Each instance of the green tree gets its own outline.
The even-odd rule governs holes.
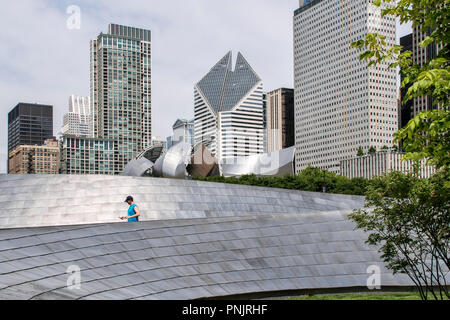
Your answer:
[[[332,172],[309,166],[297,175],[286,175],[282,177],[265,177],[253,175],[245,175],[238,178],[232,177],[226,178],[222,176],[216,176],[204,178],[194,178],[194,180],[238,184],[288,189],[318,192],[322,192],[324,184],[326,187],[326,191],[330,193],[360,195],[364,195],[370,182],[368,179],[360,178],[348,179],[347,177],[339,176]]]
[[[368,188],[366,196],[367,201],[364,209],[356,210],[348,217],[356,223],[357,227],[369,233],[367,243],[379,247],[383,259],[394,273],[406,273],[418,288],[422,298],[426,300],[430,298],[439,299],[449,299],[449,292],[445,276],[450,268],[450,213],[450,194],[443,182],[448,178],[448,173],[443,170],[429,179],[420,179],[412,174],[406,174],[395,172],[376,178]]]
[[[360,146],[358,150],[357,155],[359,157],[366,155],[365,154],[362,147]]]
[[[403,99],[403,104],[413,98],[431,96],[434,103],[434,108],[438,107],[442,110],[427,111],[418,115],[408,123],[406,127],[395,134],[396,142],[402,143],[406,153],[403,160],[420,160],[425,159],[439,168],[449,165],[450,160],[449,151],[450,118],[449,103],[450,81],[450,47],[449,43],[450,37],[450,11],[449,0],[402,0],[392,5],[390,0],[374,0],[372,4],[382,8],[382,16],[389,15],[400,18],[401,23],[412,22],[413,27],[421,26],[422,30],[432,32],[419,45],[424,48],[434,44],[441,47],[437,57],[427,62],[423,66],[412,64],[412,51],[401,52],[402,46],[387,47],[385,37],[376,33],[368,33],[365,38],[352,43],[353,47],[363,51],[360,55],[360,60],[366,60],[369,66],[375,66],[381,63],[388,63],[391,68],[399,67],[403,78],[402,87],[408,87],[407,93]]]
[[[434,110],[421,113],[395,134],[395,141],[402,141],[406,154],[404,159],[418,161],[423,159],[427,159],[428,163],[435,166],[439,169],[445,167],[449,167],[450,163],[450,112],[447,110]]]
[[[353,47],[361,50],[360,59],[368,62],[368,67],[386,63],[392,68],[399,67],[403,80],[401,86],[409,88],[403,99],[404,103],[414,98],[430,96],[437,110],[428,111],[420,114],[410,121],[406,127],[395,134],[396,140],[406,152],[404,159],[417,161],[426,159],[440,169],[432,178],[419,180],[414,174],[391,173],[371,182],[366,195],[366,209],[357,210],[350,217],[360,228],[370,233],[368,243],[379,246],[384,260],[395,273],[399,272],[406,273],[417,286],[423,299],[428,299],[429,295],[437,299],[449,298],[445,275],[449,268],[449,240],[450,230],[449,197],[450,191],[448,166],[449,162],[449,138],[450,124],[448,107],[450,86],[449,41],[449,19],[450,15],[449,0],[401,0],[391,4],[391,0],[374,0],[372,5],[382,7],[382,16],[389,15],[400,19],[401,23],[412,22],[413,27],[419,26],[430,34],[419,45],[424,48],[433,45],[442,47],[437,57],[421,65],[412,64],[412,51],[401,52],[402,46],[387,47],[385,37],[376,33],[368,33],[366,37],[353,43]]]
[[[429,61],[422,66],[412,64],[412,51],[401,52],[402,46],[387,47],[385,37],[376,33],[368,33],[365,38],[352,43],[353,47],[363,51],[360,56],[360,60],[364,60],[368,62],[369,67],[382,63],[388,63],[391,68],[399,67],[403,77],[402,87],[410,86],[403,100],[405,102],[417,97],[426,96],[432,96],[436,105],[448,106],[450,86],[450,76],[449,55],[450,51],[449,42],[450,35],[449,28],[450,9],[448,0],[401,0],[391,5],[391,0],[373,0],[373,6],[382,7],[381,12],[382,16],[388,15],[400,18],[401,23],[411,22],[413,27],[420,26],[424,31],[431,30],[431,34],[420,43],[421,47],[425,48],[432,44],[443,46],[436,58]]]
[[[375,154],[377,152],[376,148],[372,146],[372,147],[369,148],[369,154]]]

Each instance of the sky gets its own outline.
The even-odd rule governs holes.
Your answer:
[[[64,113],[68,112],[68,99],[70,95],[89,96],[89,41],[97,37],[100,32],[106,33],[110,23],[114,23],[152,30],[152,93],[153,135],[165,138],[172,134],[172,125],[179,118],[192,119],[194,115],[193,86],[231,49],[235,58],[239,50],[263,80],[265,90],[269,91],[282,87],[293,87],[293,11],[298,8],[298,0],[164,0],[21,0],[7,1],[3,0],[0,16],[0,173],[6,173],[7,149],[7,113],[20,102],[49,104],[54,106],[54,135],[59,134]],[[80,10],[79,28],[68,28],[74,11],[66,12],[70,6],[77,6]],[[397,38],[412,32],[409,25],[398,25]]]

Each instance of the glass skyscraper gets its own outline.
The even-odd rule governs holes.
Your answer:
[[[53,106],[47,105],[24,103],[18,103],[8,114],[8,155],[18,147],[22,145],[40,146],[44,144],[45,140],[53,138]],[[7,162],[9,172],[9,159]]]
[[[20,145],[43,145],[45,140],[48,139],[53,138],[53,106],[27,103],[20,103],[8,113],[8,152],[10,152]]]
[[[94,115],[94,135],[98,138],[117,141],[117,149],[114,169],[115,173],[120,173],[126,164],[144,149],[151,146],[152,128],[151,103],[151,31],[132,27],[110,24],[107,34],[102,33],[95,39],[91,41],[91,98]]]

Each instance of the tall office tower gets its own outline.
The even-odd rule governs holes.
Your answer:
[[[53,138],[53,106],[36,104],[20,103],[8,113],[8,154],[21,145],[43,145],[46,139]],[[9,170],[9,161],[7,161],[8,165],[8,172]]]
[[[69,99],[69,113],[65,114],[63,121],[63,126],[61,131],[63,135],[70,135],[80,137],[94,137],[94,127],[93,114],[90,107],[90,97],[77,97],[72,95]]]
[[[268,142],[267,117],[267,94],[265,93],[263,93],[263,121],[264,139],[264,151],[262,152],[267,153],[268,151]]]
[[[382,17],[380,8],[373,6],[370,1],[352,0],[343,1],[331,0],[312,0],[295,11],[294,20],[295,106],[296,153],[296,172],[301,171],[309,165],[339,173],[339,161],[355,156],[360,146],[367,152],[371,146],[380,149],[384,146],[392,146],[393,134],[397,129],[398,118],[397,109],[397,75],[396,70],[388,68],[388,64],[382,64],[368,69],[367,62],[358,60],[361,52],[351,47],[352,42],[362,39],[370,32],[377,32],[385,36],[387,45],[392,47],[396,42],[396,20],[389,16]]]
[[[91,41],[91,98],[94,115],[94,134],[101,139],[117,141],[118,151],[115,172],[121,172],[124,166],[139,153],[146,148],[151,146],[152,128],[151,99],[151,31],[147,30],[113,24],[109,24],[108,34],[101,33],[98,38]]]
[[[410,120],[413,112],[413,104],[414,104],[413,100],[409,100],[409,101],[403,104],[402,101],[405,96],[406,96],[409,86],[400,89],[399,113],[399,129],[405,127]],[[412,33],[400,38],[400,45],[403,47],[402,52],[409,51],[413,52],[413,35]],[[403,76],[400,81],[403,82]]]
[[[267,113],[267,152],[271,152],[287,148],[292,146],[295,144],[294,123],[294,89],[281,88],[267,93],[266,111]]]
[[[424,66],[427,62],[437,57],[438,53],[443,47],[443,45],[438,45],[435,43],[430,44],[427,48],[423,48],[419,45],[425,38],[427,36],[431,35],[432,30],[423,30],[422,25],[417,26],[413,27],[412,46],[412,56],[413,64],[416,64],[420,66]],[[424,111],[435,109],[437,107],[434,103],[431,96],[426,97],[421,97],[413,99],[413,107],[411,111],[411,118],[413,118],[420,113]]]
[[[232,53],[230,50],[194,87],[195,109],[195,143],[205,143],[210,151],[220,161],[229,158],[264,153],[264,132],[263,87],[262,81],[242,55],[238,53],[234,72],[232,66]]]

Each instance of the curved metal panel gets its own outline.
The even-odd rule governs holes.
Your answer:
[[[205,143],[200,143],[194,147],[194,151],[191,160],[191,162],[187,168],[189,175],[193,177],[207,177],[213,175],[219,175],[219,169],[218,165],[217,160],[208,149]]]
[[[154,165],[154,163],[147,159],[143,157],[144,158],[135,159],[131,160],[125,167],[121,175],[126,176],[131,176],[140,177],[144,175],[147,170],[151,169]]]
[[[163,172],[162,170],[165,157],[166,154],[164,154],[160,156],[155,163],[154,167],[153,168],[153,176],[156,177],[161,177],[163,176]]]
[[[189,165],[192,146],[189,144],[184,142],[180,142],[171,148],[162,156],[157,160],[154,169],[154,176],[159,177],[172,178],[183,179],[187,176],[186,170],[186,166]]]
[[[221,169],[222,175],[226,177],[247,175],[252,174],[263,176],[283,176],[287,174],[293,174],[294,171],[293,164],[295,152],[295,147],[291,147],[289,148],[275,151],[270,153],[254,155],[246,157],[240,157],[225,159],[221,165]]]
[[[158,158],[162,155],[164,151],[164,147],[160,145],[155,145],[148,148],[143,151],[137,156],[136,155],[135,159],[139,159],[143,157],[149,160],[154,163],[155,163]]]

